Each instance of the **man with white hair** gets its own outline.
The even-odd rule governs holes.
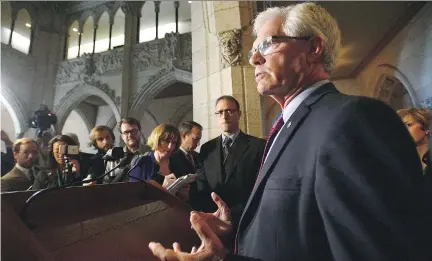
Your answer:
[[[303,3],[281,8],[271,8],[259,14],[253,27],[257,37],[249,54],[249,61],[255,68],[255,77],[259,94],[271,96],[284,110],[270,132],[257,181],[243,213],[237,231],[231,231],[231,216],[226,206],[217,195],[213,194],[213,198],[219,209],[213,214],[195,212],[191,213],[191,224],[202,241],[201,246],[190,253],[181,252],[179,244],[173,244],[174,250],[167,250],[160,244],[151,242],[148,247],[162,260],[225,260],[350,261],[419,260],[416,237],[416,203],[420,202],[415,192],[415,186],[421,175],[421,167],[416,154],[415,146],[403,124],[391,108],[378,100],[341,94],[328,79],[339,50],[341,40],[340,31],[334,18],[324,9],[314,3]],[[230,233],[236,233],[235,254],[229,254],[219,238]]]

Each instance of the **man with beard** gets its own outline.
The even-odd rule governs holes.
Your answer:
[[[124,150],[127,158],[131,161],[136,157],[150,151],[150,148],[146,145],[141,143],[141,126],[140,122],[136,119],[131,117],[128,117],[121,120],[119,124],[119,129],[123,142],[125,143]],[[106,183],[106,179],[109,178],[111,183],[128,181],[129,177],[125,175],[128,171],[130,169],[130,165],[126,166],[127,167],[117,169],[104,180],[104,183]]]
[[[103,175],[107,171],[112,169],[110,162],[102,160],[102,158],[108,150],[112,148],[114,144],[115,138],[113,131],[109,127],[101,125],[92,129],[90,133],[90,139],[91,143],[97,151],[95,155],[92,160],[92,166],[86,179],[87,180],[91,178],[97,178]],[[103,177],[95,182],[91,183],[92,184],[98,183],[99,184],[103,183]],[[89,185],[88,183],[85,185]]]

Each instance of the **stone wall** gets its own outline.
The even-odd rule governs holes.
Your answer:
[[[367,96],[376,97],[377,93],[377,85],[379,80],[382,75],[387,75],[396,77],[404,86],[417,106],[427,106],[432,108],[432,76],[431,72],[432,68],[432,3],[427,3],[419,12],[364,69],[357,77],[358,84],[362,87],[360,94]]]

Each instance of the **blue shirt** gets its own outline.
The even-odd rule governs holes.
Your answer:
[[[130,174],[131,178],[128,180],[134,182],[141,180],[150,180],[152,179],[154,175],[156,175],[159,170],[159,166],[156,162],[153,150],[146,155],[144,156],[143,157],[140,163],[132,170]],[[131,177],[135,177],[139,179],[136,179]]]

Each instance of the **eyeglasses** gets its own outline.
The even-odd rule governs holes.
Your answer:
[[[127,136],[128,134],[132,135],[136,135],[140,132],[139,131],[138,129],[131,129],[133,130],[124,131],[120,134]]]
[[[302,37],[282,36],[267,36],[262,42],[257,45],[257,47],[251,49],[248,54],[248,60],[250,60],[254,54],[258,51],[262,56],[269,55],[272,50],[272,48],[277,41],[290,40],[308,40],[311,38],[309,37]]]
[[[224,110],[220,110],[216,112],[215,111],[215,115],[219,116],[219,117],[223,116],[224,113],[226,113],[231,116],[232,115],[236,112],[237,112],[237,109],[226,109]]]
[[[24,155],[27,156],[31,154],[36,155],[38,154],[38,150],[29,150],[31,151],[23,150],[25,151],[20,151],[19,153]]]

